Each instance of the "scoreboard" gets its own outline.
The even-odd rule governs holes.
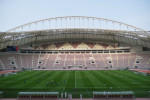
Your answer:
[[[6,48],[7,52],[12,51],[18,51],[18,46],[7,46],[7,50]]]

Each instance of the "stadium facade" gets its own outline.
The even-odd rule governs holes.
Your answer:
[[[150,33],[134,26],[130,25],[120,22],[112,20],[101,18],[82,16],[66,16],[64,17],[58,17],[45,19],[29,23],[16,27],[5,32],[0,32],[0,69],[2,72],[6,72],[6,76],[10,72],[30,70],[90,70],[134,70],[148,77],[149,73],[150,65]],[[119,98],[123,97],[126,93],[125,98],[133,98],[134,96],[132,91],[128,92],[112,92],[110,99],[116,96]],[[107,100],[109,96],[109,92],[107,92],[108,96],[102,94],[106,92],[92,92],[96,94],[95,95],[96,99],[100,97],[106,97]],[[19,97],[25,99],[23,94],[30,94],[28,93],[21,93]],[[119,97],[117,94],[113,95],[113,93],[120,93]],[[4,76],[5,73],[1,73],[1,76]],[[29,95],[27,99],[31,98],[31,94],[30,97]],[[59,93],[56,95],[55,97],[58,97]],[[36,93],[32,92],[34,94],[40,94]],[[24,84],[26,83],[24,79]],[[136,82],[139,84],[139,81]],[[71,100],[72,97],[69,97]],[[45,96],[41,98],[45,98]]]

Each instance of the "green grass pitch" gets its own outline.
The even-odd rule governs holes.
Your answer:
[[[138,75],[133,72],[129,71],[113,70],[104,70],[100,71],[29,71],[19,72],[18,74],[6,77],[0,77],[0,91],[4,91],[3,97],[12,98],[17,97],[18,92],[21,91],[36,91],[34,92],[41,91],[45,92],[50,91],[58,91],[59,93],[63,92],[64,93],[65,92],[73,94],[73,97],[79,97],[79,94],[82,94],[84,98],[90,98],[94,95],[92,95],[93,91],[134,91],[136,97],[150,97],[148,91],[150,91],[150,77],[146,76]],[[53,83],[51,82],[54,81]]]

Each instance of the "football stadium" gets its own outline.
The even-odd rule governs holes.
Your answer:
[[[54,100],[58,99],[63,100],[70,100],[74,99],[81,100],[90,100],[97,99],[103,100],[112,99],[117,100],[124,99],[148,100],[150,97],[150,33],[139,28],[128,24],[116,21],[109,19],[93,17],[83,16],[66,16],[62,17],[57,17],[44,19],[32,22],[16,27],[5,32],[1,32],[0,37],[0,98],[15,98],[21,100],[37,99],[40,100]]]

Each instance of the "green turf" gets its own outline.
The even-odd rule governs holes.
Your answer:
[[[0,91],[4,91],[3,97],[12,98],[17,97],[18,92],[21,91],[54,91],[72,93],[74,97],[79,97],[79,94],[82,94],[84,98],[88,98],[93,96],[92,95],[93,91],[134,91],[136,97],[150,97],[148,91],[150,91],[150,77],[148,76],[137,75],[130,71],[112,70],[110,70],[106,71],[29,71],[19,72],[18,74],[6,77],[0,77]],[[57,82],[53,85],[51,84],[47,86],[47,83],[52,81],[52,80]],[[26,83],[23,83],[25,79]],[[74,89],[77,88],[77,90]],[[39,84],[38,82],[39,79]],[[59,87],[58,85],[59,82]]]

